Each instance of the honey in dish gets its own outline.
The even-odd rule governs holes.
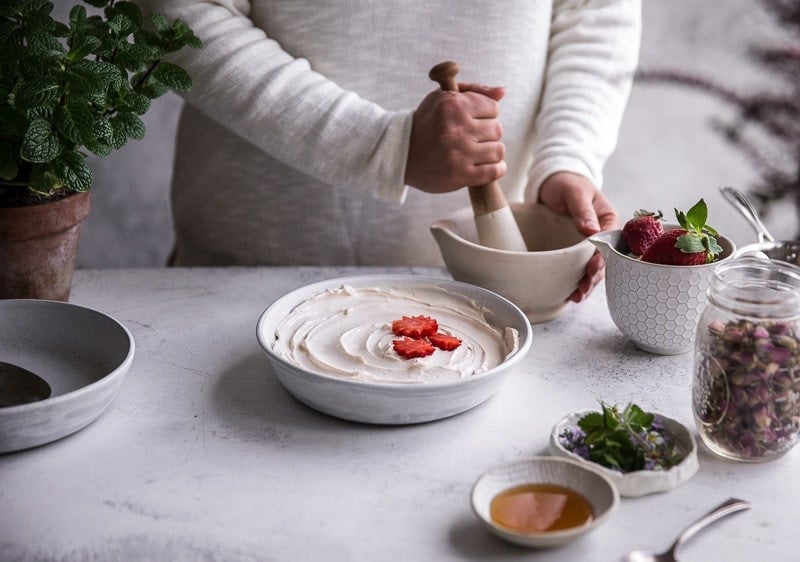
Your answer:
[[[569,488],[558,485],[537,483],[515,486],[496,495],[491,501],[490,512],[492,520],[503,527],[520,532],[543,532],[561,530],[581,526],[590,522],[594,516],[592,506],[583,495]]]

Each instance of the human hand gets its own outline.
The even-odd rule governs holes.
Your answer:
[[[456,190],[465,186],[486,184],[498,179],[506,173],[505,148],[501,141],[502,128],[498,119],[499,107],[498,103],[505,93],[504,88],[461,83],[458,92],[435,90],[425,97],[414,112],[405,179],[406,184],[430,193],[443,193]]]
[[[587,178],[581,175],[567,172],[558,172],[550,176],[543,182],[539,191],[539,202],[556,212],[570,217],[581,234],[589,236],[601,231],[617,228],[619,224],[619,217],[616,211],[597,187]],[[586,266],[586,273],[579,283],[578,287],[567,299],[577,303],[587,298],[597,284],[603,280],[605,275],[605,263],[600,253],[596,251]]]

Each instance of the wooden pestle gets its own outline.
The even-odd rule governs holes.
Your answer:
[[[503,250],[527,252],[527,247],[498,181],[493,181],[484,185],[468,187],[469,195],[475,218],[479,242],[481,245]],[[451,61],[446,61],[433,66],[429,73],[429,78],[439,83],[443,91],[459,91],[458,84],[456,77],[459,71],[459,65]]]

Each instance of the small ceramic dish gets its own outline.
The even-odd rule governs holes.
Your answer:
[[[39,376],[51,387],[52,393],[44,400],[0,408],[0,453],[16,451],[48,443],[72,434],[93,422],[105,411],[116,395],[133,360],[135,347],[133,337],[123,325],[106,314],[84,307],[60,301],[0,299],[0,360],[18,366]]]
[[[492,533],[501,538],[517,545],[534,548],[549,548],[563,545],[584,535],[608,521],[619,505],[619,494],[614,482],[602,473],[572,459],[545,456],[531,458],[492,468],[481,476],[472,487],[471,501],[474,512]],[[491,515],[491,502],[497,495],[511,488],[529,484],[548,484],[566,487],[583,496],[590,503],[594,517],[586,524],[561,530],[538,532],[520,532],[501,525],[494,521]]]
[[[615,483],[622,497],[634,497],[672,490],[692,477],[699,468],[696,443],[691,433],[687,427],[676,420],[657,414],[656,415],[681,446],[687,451],[686,456],[682,462],[666,471],[643,470],[625,473],[615,471],[593,462],[587,460],[565,448],[559,440],[559,436],[565,429],[577,427],[578,420],[587,413],[595,410],[586,410],[572,413],[561,420],[553,427],[550,439],[550,451],[553,455],[574,460],[584,465],[590,466],[602,473]]]

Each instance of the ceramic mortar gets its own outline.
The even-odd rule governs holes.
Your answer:
[[[555,319],[565,310],[569,296],[577,287],[585,272],[585,267],[595,250],[585,237],[578,232],[569,218],[555,213],[542,205],[533,203],[511,203],[510,207],[519,226],[529,251],[525,252],[505,251],[479,245],[472,208],[465,208],[434,222],[430,227],[447,268],[454,279],[488,289],[505,297],[522,309],[532,323],[540,323]]]

